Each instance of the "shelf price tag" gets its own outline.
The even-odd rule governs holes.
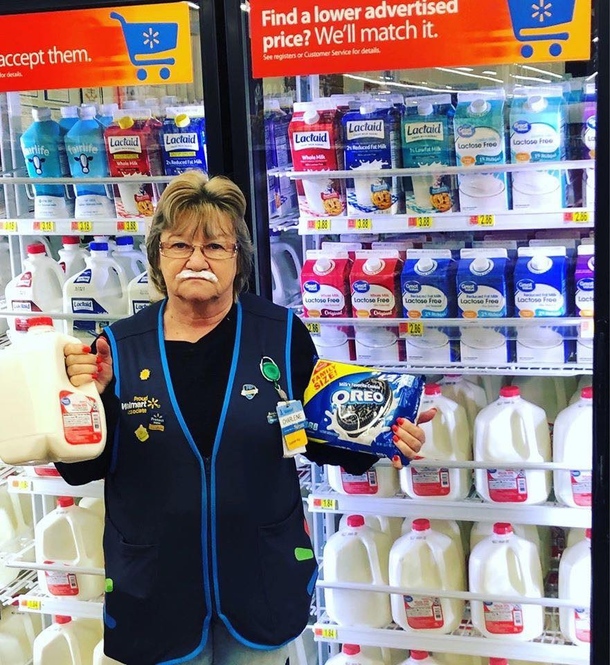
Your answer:
[[[564,213],[564,222],[584,223],[588,223],[592,220],[589,211],[574,211],[570,212]]]
[[[373,220],[369,218],[357,218],[353,219],[348,219],[348,229],[357,230],[371,230],[373,227]]]
[[[49,233],[55,231],[55,222],[51,221],[34,221],[33,226],[33,230],[38,232],[42,232]]]
[[[137,233],[139,229],[138,221],[134,220],[127,220],[125,221],[118,221],[116,227],[118,232],[130,232]]]
[[[20,607],[31,610],[34,610],[38,611],[42,609],[42,601],[37,599],[20,599]]]
[[[580,324],[580,339],[594,339],[594,321],[591,317],[583,320]]]
[[[84,233],[89,233],[93,231],[93,222],[87,221],[78,220],[71,223],[71,230],[75,232]]]
[[[323,510],[337,510],[337,500],[330,498],[314,498],[313,503],[314,507]]]
[[[314,631],[316,637],[323,639],[331,639],[333,640],[338,639],[338,632],[336,628],[328,626],[317,626]]]
[[[432,228],[434,223],[434,216],[417,216],[415,217],[408,217],[408,227],[412,228],[416,228],[427,229]]]
[[[495,215],[491,214],[482,214],[478,215],[470,216],[469,221],[469,225],[474,226],[491,227],[495,225]]]
[[[319,336],[321,333],[321,327],[319,323],[315,322],[305,322],[305,324],[310,334],[310,335]]]
[[[32,481],[28,480],[20,479],[13,479],[11,482],[11,487],[19,491],[32,491]]]
[[[401,322],[399,325],[399,334],[401,338],[408,337],[422,337],[424,334],[424,323],[417,321],[409,321],[405,322]]]
[[[0,222],[0,232],[11,233],[16,233],[18,229],[17,221],[13,220],[4,220]]]
[[[309,219],[307,222],[307,226],[308,230],[323,231],[331,231],[332,224],[330,219]]]

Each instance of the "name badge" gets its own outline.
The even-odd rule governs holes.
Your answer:
[[[307,438],[305,430],[306,420],[302,404],[299,400],[279,401],[276,409],[281,430],[283,446],[283,458],[289,458],[304,453],[307,445]]]

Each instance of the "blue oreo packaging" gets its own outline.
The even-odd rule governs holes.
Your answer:
[[[405,465],[409,461],[398,449],[393,442],[393,434],[391,427],[400,416],[415,423],[417,417],[424,386],[424,376],[378,370],[371,368],[322,360],[317,361],[304,397],[304,408],[307,421],[306,433],[310,441],[390,458],[398,454]]]

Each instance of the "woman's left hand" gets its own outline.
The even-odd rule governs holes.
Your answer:
[[[394,432],[393,441],[396,446],[404,455],[410,459],[415,459],[418,455],[425,441],[425,435],[424,430],[418,425],[431,421],[437,413],[436,408],[432,408],[420,414],[417,420],[417,424],[414,424],[410,421],[404,418],[398,418],[396,422],[392,427],[392,431]],[[404,467],[400,458],[397,454],[392,459],[393,467],[399,470]]]

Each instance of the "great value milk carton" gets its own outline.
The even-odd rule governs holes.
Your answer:
[[[508,260],[506,248],[490,249],[461,249],[457,275],[457,293],[458,317],[471,320],[476,319],[503,318],[511,314],[510,292],[508,286]],[[464,364],[507,362],[511,360],[511,345],[507,338],[507,330],[503,327],[479,327],[472,325],[462,326],[460,345],[461,359]]]
[[[526,318],[551,317],[562,317],[567,315],[568,304],[567,291],[567,265],[566,250],[564,246],[548,247],[520,247],[514,273],[515,314]],[[533,326],[519,328],[517,340],[517,361],[522,362],[543,362],[564,363],[569,357],[569,342],[564,340],[564,332],[560,326]]]
[[[594,274],[595,267],[594,246],[581,244],[578,248],[578,253],[574,275],[574,300],[574,316],[592,318],[594,313]],[[577,362],[593,362],[593,342],[592,333],[588,336],[581,331],[577,343],[576,351],[577,355]]]
[[[507,163],[504,115],[505,94],[502,89],[496,90],[459,93],[454,122],[456,163],[465,167]],[[509,209],[509,191],[507,174],[502,172],[493,172],[487,173],[478,172],[470,174],[458,174],[460,211],[465,212],[493,212]]]
[[[511,162],[517,164],[558,161],[566,158],[566,143],[565,106],[561,88],[516,88],[510,110],[510,140]],[[564,171],[557,170],[515,171],[512,175],[513,209],[557,210],[566,206],[566,180]]]
[[[401,167],[400,134],[400,118],[398,110],[389,103],[379,102],[365,102],[356,110],[351,110],[344,115],[342,119],[345,166],[346,170],[365,171],[375,171]],[[402,193],[401,180],[397,178],[383,178],[377,175],[367,174],[347,181],[347,192],[348,214],[358,215],[383,214],[394,214],[402,211]]]
[[[594,159],[596,155],[596,131],[597,99],[595,85],[590,83],[585,85],[584,92],[585,97],[584,101],[582,135],[582,158],[587,159]],[[584,175],[583,198],[583,206],[593,207],[595,203],[595,170],[591,168],[585,170]]]
[[[453,139],[453,109],[450,95],[436,95],[407,100],[407,104],[402,121],[402,146],[403,168],[423,168],[446,165],[453,166],[455,162]],[[405,202],[407,213],[420,215],[449,212],[457,209],[457,184],[455,176],[439,174],[406,177]]]
[[[199,169],[207,172],[205,120],[204,107],[193,105],[181,107],[170,107],[165,110],[167,114],[161,129],[161,147],[164,171],[165,175],[177,175],[189,169]]]
[[[341,130],[339,113],[335,107],[328,108],[329,102],[320,102],[295,103],[294,113],[289,126],[290,147],[295,171],[334,171],[343,169],[343,156],[340,144]],[[297,189],[300,214],[322,217],[346,214],[346,201],[343,180],[333,178],[330,172],[327,177],[301,178],[297,179]]]

